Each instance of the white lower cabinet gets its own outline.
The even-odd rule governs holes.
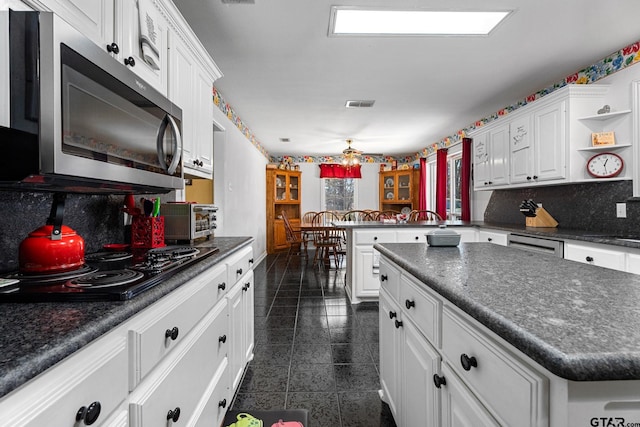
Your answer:
[[[414,324],[408,319],[402,321],[402,326],[404,338],[402,349],[401,372],[401,386],[402,406],[401,425],[410,426],[431,426],[436,427],[441,425],[440,418],[440,395],[434,386],[433,377],[439,371],[440,363],[440,357],[437,352],[420,333]]]
[[[621,271],[625,271],[625,261],[626,251],[615,249],[610,245],[602,245],[596,244],[580,243],[569,241],[565,241],[564,246],[564,258],[570,260]]]
[[[38,427],[45,426],[67,426],[82,425],[83,421],[100,426],[109,416],[128,396],[127,378],[127,362],[126,339],[122,333],[100,339],[85,350],[66,359],[54,370],[47,371],[39,378],[14,393],[11,398],[0,401],[0,414],[2,414],[2,425]],[[79,412],[83,414],[76,425],[76,417]]]
[[[399,270],[382,261],[380,268],[381,274],[381,283],[379,309],[380,351],[380,368],[381,396],[389,405],[398,426],[414,426],[435,427],[440,426],[440,411],[439,396],[433,384],[433,375],[439,371],[440,356],[418,329],[406,312],[407,308],[397,302],[398,286],[401,294],[405,285],[400,277]],[[420,312],[426,307],[420,302],[410,309]]]
[[[381,396],[389,405],[399,427],[430,426],[522,426],[539,427],[548,426],[548,406],[549,380],[512,352],[483,334],[478,326],[468,321],[457,309],[445,306],[446,300],[383,256],[380,263],[381,280],[380,303],[380,366]]]
[[[384,288],[380,290],[379,311],[379,325],[380,341],[384,337],[385,345],[380,345],[380,378],[382,398],[389,406],[397,424],[400,425],[401,411],[399,407],[400,401],[400,352],[402,348],[401,333],[400,329],[395,327],[395,321],[401,322],[399,316],[401,312]]]
[[[165,425],[169,419],[176,423],[180,418],[187,419],[193,417],[199,401],[217,370],[219,365],[217,362],[219,350],[225,351],[227,345],[218,338],[225,335],[227,328],[227,305],[225,300],[211,311],[199,325],[172,354],[161,362],[150,376],[133,391],[129,399],[130,427],[154,426]]]
[[[442,369],[442,376],[439,376],[442,404],[442,427],[490,427],[499,425],[484,407],[466,387],[453,371],[449,368],[447,364],[443,364]]]
[[[229,306],[229,354],[230,368],[231,388],[235,390],[239,385],[245,365],[252,359],[254,342],[253,305],[253,272],[250,270],[228,294]]]
[[[508,246],[508,237],[509,233],[507,232],[496,230],[488,230],[480,229],[478,232],[478,242],[487,242],[503,246]]]
[[[546,409],[543,397],[548,394],[548,382],[545,377],[531,369],[521,360],[481,334],[476,327],[466,321],[451,308],[447,306],[443,308],[442,329],[443,343],[442,347],[443,357],[460,378],[484,406],[489,408],[502,425],[533,426],[540,426]]]

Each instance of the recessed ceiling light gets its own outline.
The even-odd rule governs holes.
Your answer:
[[[512,11],[443,11],[421,10],[361,9],[333,6],[331,10],[330,35],[487,35]]]

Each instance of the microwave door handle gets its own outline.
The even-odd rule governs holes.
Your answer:
[[[181,136],[177,125],[175,121],[171,116],[167,114],[162,121],[157,135],[157,151],[159,163],[168,174],[172,175],[176,170],[180,161],[182,149],[182,145]],[[170,164],[168,166],[165,160],[165,158],[163,139],[168,125],[171,125],[171,131],[174,137],[173,149],[174,155]]]

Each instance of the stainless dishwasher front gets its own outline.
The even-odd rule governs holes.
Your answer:
[[[508,246],[530,251],[533,252],[550,254],[562,258],[564,257],[564,242],[561,240],[548,239],[544,238],[521,235],[521,234],[510,233],[508,236]]]

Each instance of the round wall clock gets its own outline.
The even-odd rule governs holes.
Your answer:
[[[623,168],[623,160],[618,154],[607,152],[599,153],[593,156],[588,160],[586,165],[588,174],[596,178],[611,178],[620,174]]]

